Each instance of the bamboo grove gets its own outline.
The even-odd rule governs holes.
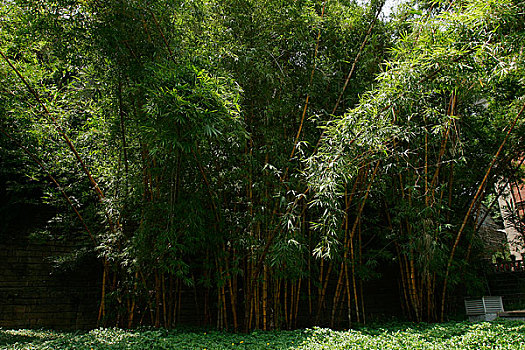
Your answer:
[[[184,305],[191,304],[203,324],[238,331],[285,328],[316,324],[342,328],[367,321],[367,284],[385,273],[384,266],[394,267],[404,317],[417,321],[438,321],[447,317],[450,296],[477,286],[482,246],[479,234],[484,215],[497,199],[496,183],[523,177],[513,161],[524,153],[525,33],[525,4],[521,0],[417,1],[403,5],[388,19],[381,15],[384,2],[255,0],[178,1],[12,0],[0,5],[0,133],[2,176],[19,179],[10,183],[10,190],[25,188],[53,210],[45,229],[47,240],[84,235],[91,254],[96,254],[101,264],[100,324],[132,327],[143,325],[174,327],[179,324]]]

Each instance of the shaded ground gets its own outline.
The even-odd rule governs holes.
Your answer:
[[[248,334],[235,334],[223,332],[199,330],[195,331],[175,330],[141,330],[99,329],[84,333],[67,333],[39,330],[0,330],[0,349],[33,349],[37,350],[50,349],[58,350],[63,349],[95,350],[104,349],[235,349],[431,349],[525,349],[525,322],[515,321],[501,321],[492,323],[465,323],[423,324],[416,325],[395,323],[378,326],[363,327],[346,331],[336,331],[320,328],[293,331],[255,332]]]

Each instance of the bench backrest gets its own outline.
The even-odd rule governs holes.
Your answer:
[[[472,316],[488,314],[494,314],[504,311],[503,307],[502,296],[485,296],[481,298],[465,300],[465,304],[466,312],[468,316]]]

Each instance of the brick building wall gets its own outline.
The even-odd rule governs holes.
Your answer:
[[[79,244],[68,244],[57,242],[35,243],[24,239],[18,241],[0,244],[0,327],[13,328],[37,328],[82,329],[92,328],[96,326],[100,289],[100,264],[92,254],[77,258],[78,266],[73,266],[66,264],[57,267],[57,261],[71,253],[78,250]]]

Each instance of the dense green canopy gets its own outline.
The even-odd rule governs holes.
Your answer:
[[[383,266],[396,266],[404,315],[417,321],[444,318],[446,298],[465,283],[476,293],[480,257],[479,222],[486,208],[493,209],[499,182],[523,176],[511,161],[523,154],[525,129],[525,3],[521,0],[415,1],[403,5],[389,19],[380,15],[384,2],[244,0],[143,1],[125,0],[11,0],[0,4],[0,179],[0,211],[6,218],[0,229],[3,238],[27,232],[48,239],[83,237],[104,266],[100,322],[131,327],[142,323],[171,327],[177,322],[182,290],[194,287],[195,296],[207,301],[201,307],[202,321],[236,329],[295,327],[301,314],[314,323],[343,324],[366,321],[363,284],[381,275]],[[14,208],[40,213],[40,222],[22,223]]]

